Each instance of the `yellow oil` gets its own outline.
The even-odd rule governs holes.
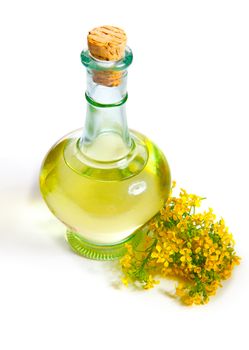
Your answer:
[[[118,138],[109,139],[108,147],[108,135],[104,135],[105,149],[100,139],[83,154],[80,149],[78,133],[73,133],[58,142],[49,152],[42,165],[40,180],[40,187],[44,198],[53,214],[71,230],[79,234],[87,241],[98,244],[115,244],[124,240],[145,223],[159,211],[168,195],[170,187],[170,172],[168,164],[162,152],[149,140],[142,135],[132,131],[133,149],[124,156],[124,150]],[[110,152],[108,162],[104,161],[109,156],[104,152]]]

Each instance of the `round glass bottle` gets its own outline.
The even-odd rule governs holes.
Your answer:
[[[40,186],[43,197],[52,213],[67,226],[67,240],[74,251],[89,258],[107,260],[114,259],[124,254],[126,242],[139,240],[139,235],[135,232],[141,227],[161,209],[169,194],[170,186],[170,171],[166,158],[157,146],[145,136],[133,130],[129,130],[127,126],[125,105],[127,100],[126,84],[127,80],[127,69],[132,61],[132,51],[126,46],[124,57],[118,61],[105,61],[96,59],[91,56],[88,50],[82,51],[81,60],[87,71],[87,89],[86,93],[87,111],[84,128],[70,133],[57,142],[50,150],[43,161],[40,177]],[[119,83],[106,84],[106,76],[109,82],[113,79]]]

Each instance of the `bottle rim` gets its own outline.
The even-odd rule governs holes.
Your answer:
[[[126,45],[124,57],[121,59],[117,61],[106,61],[97,59],[93,57],[90,53],[88,49],[83,50],[81,53],[81,61],[84,66],[88,69],[92,70],[105,71],[121,71],[125,70],[129,67],[132,62],[133,58],[133,54],[131,49],[127,46]]]

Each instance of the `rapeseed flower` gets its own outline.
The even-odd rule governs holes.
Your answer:
[[[120,260],[123,273],[123,281],[125,285],[132,283],[138,283],[145,289],[149,289],[159,283],[158,278],[172,278],[179,281],[174,295],[186,305],[198,304],[206,304],[209,300],[210,296],[215,295],[218,288],[222,286],[220,282],[230,277],[234,266],[239,264],[240,259],[234,249],[234,239],[223,219],[217,220],[212,209],[198,213],[196,209],[200,207],[203,198],[193,194],[189,194],[182,188],[178,197],[170,196],[162,210],[144,227],[137,233],[141,235],[141,242],[135,246],[131,244],[127,244],[127,252]],[[176,186],[173,182],[172,190]]]

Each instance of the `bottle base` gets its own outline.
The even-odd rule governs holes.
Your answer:
[[[123,256],[127,251],[126,245],[127,243],[132,244],[133,247],[136,247],[139,243],[143,234],[143,230],[139,230],[130,236],[125,240],[119,243],[112,245],[100,245],[92,243],[83,239],[81,235],[70,230],[67,230],[66,235],[66,239],[69,245],[73,251],[79,255],[90,259],[97,260],[114,260],[119,258]]]

